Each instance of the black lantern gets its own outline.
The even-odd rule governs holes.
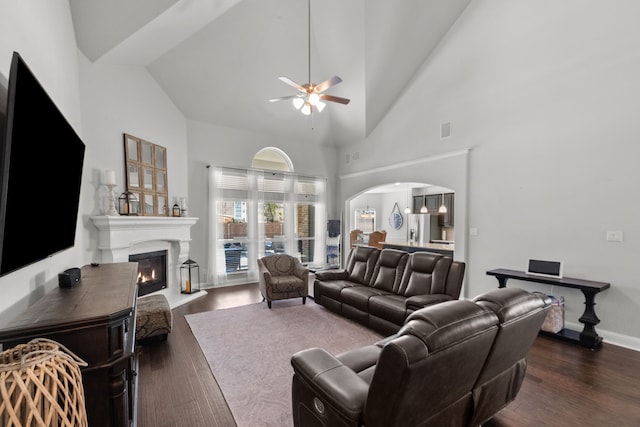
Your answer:
[[[199,268],[198,263],[188,258],[184,263],[181,264],[180,269],[181,293],[189,294],[197,292],[200,290]]]
[[[181,215],[181,211],[180,206],[176,203],[175,202],[172,208],[172,216],[175,217],[180,217]]]
[[[131,192],[128,191],[121,194],[118,199],[118,210],[120,215],[134,215],[134,216],[139,214],[139,202],[136,196]]]

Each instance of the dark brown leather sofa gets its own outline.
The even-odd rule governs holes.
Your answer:
[[[454,261],[450,258],[439,254],[424,252],[409,253],[394,249],[380,249],[369,246],[353,246],[343,270],[318,271],[314,283],[314,300],[328,309],[356,321],[385,335],[389,335],[398,331],[409,314],[418,309],[434,304],[459,298],[465,270],[465,263]]]
[[[516,288],[502,288],[489,292],[470,301],[460,300],[443,302],[412,312],[399,332],[376,343],[335,356],[320,348],[312,348],[295,353],[291,360],[294,371],[292,386],[292,407],[295,426],[424,426],[478,426],[514,400],[525,376],[527,354],[543,322],[551,300],[543,294],[532,293]]]

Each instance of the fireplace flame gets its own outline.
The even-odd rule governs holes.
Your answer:
[[[139,272],[137,278],[137,283],[143,283],[156,280],[156,273],[155,269],[153,269],[150,275],[147,273]]]

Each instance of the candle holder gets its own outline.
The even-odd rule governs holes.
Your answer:
[[[119,195],[118,202],[118,210],[120,215],[130,216],[128,215],[137,216],[139,213],[139,202],[137,198],[134,193],[127,191]]]
[[[114,190],[115,186],[115,184],[105,184],[108,190],[108,192],[107,196],[109,205],[106,214],[108,216],[119,216],[119,214],[117,210],[116,209],[116,199]]]
[[[199,266],[196,262],[188,258],[180,267],[181,293],[187,294],[191,294],[199,291],[200,289]]]

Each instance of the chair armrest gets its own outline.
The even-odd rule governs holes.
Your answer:
[[[444,294],[425,294],[423,295],[416,295],[408,298],[405,302],[405,306],[407,309],[416,310],[423,308],[427,306],[447,301],[454,300],[451,296]]]
[[[262,294],[266,297],[266,285],[271,283],[271,277],[272,277],[270,272],[263,263],[258,260],[258,267],[259,271],[258,272],[259,286]]]
[[[315,278],[322,281],[329,280],[346,280],[349,276],[348,272],[342,268],[337,270],[323,270],[315,272]]]
[[[308,281],[309,272],[308,268],[303,265],[300,263],[296,263],[294,269],[294,275],[306,281]]]
[[[368,384],[353,371],[324,349],[318,348],[310,348],[296,353],[292,356],[291,361],[294,371],[321,399],[326,401],[338,411],[353,419],[362,419],[364,407],[369,388]]]

